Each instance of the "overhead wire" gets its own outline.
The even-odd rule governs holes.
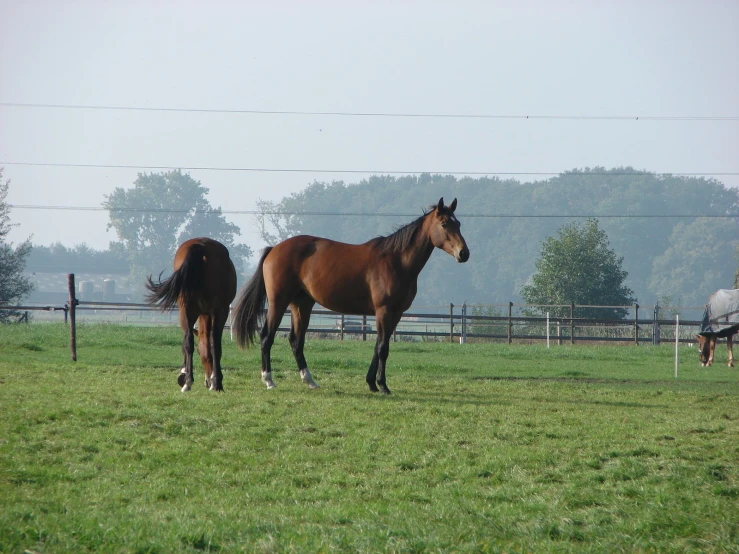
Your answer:
[[[548,171],[441,171],[419,170],[410,171],[404,170],[355,169],[286,168],[246,167],[200,166],[158,165],[130,164],[93,164],[81,163],[25,162],[0,160],[0,166],[7,165],[41,167],[87,168],[104,169],[172,170],[201,171],[246,172],[267,172],[345,174],[417,175],[428,174],[436,175],[515,176],[559,176],[623,176],[628,175],[696,177],[701,176],[738,176],[739,172],[657,172],[636,170],[632,171]]]
[[[669,218],[739,218],[739,214],[575,214],[507,214],[503,213],[493,214],[489,213],[477,214],[463,214],[463,218],[506,218],[510,219],[525,218]],[[419,213],[345,212],[302,211],[270,210],[231,210],[212,209],[208,210],[197,210],[199,214],[257,215],[306,216],[335,217],[418,217]],[[195,210],[191,209],[157,208],[109,208],[102,206],[70,206],[48,205],[8,204],[11,209],[49,210],[56,211],[97,211],[145,213],[191,213]]]
[[[408,118],[481,119],[538,120],[606,120],[629,121],[739,121],[739,116],[675,115],[662,116],[650,115],[598,115],[576,114],[572,115],[542,114],[486,114],[387,112],[320,111],[239,109],[154,107],[118,105],[75,104],[5,102],[0,102],[0,107],[87,110],[122,111],[199,113],[232,114],[275,115],[318,116]]]

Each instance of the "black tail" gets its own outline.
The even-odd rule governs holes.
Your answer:
[[[146,303],[159,305],[162,311],[171,310],[176,306],[178,299],[182,296],[186,304],[190,296],[204,289],[205,261],[204,263],[205,247],[200,244],[193,244],[189,249],[181,266],[168,278],[158,283],[153,282],[151,276],[147,277],[146,287],[150,292],[146,297]]]
[[[263,252],[256,270],[249,282],[245,285],[232,313],[232,323],[236,332],[237,343],[242,347],[254,344],[258,329],[264,320],[263,311],[266,301],[266,291],[263,273],[263,264],[266,257],[273,248],[268,246]]]

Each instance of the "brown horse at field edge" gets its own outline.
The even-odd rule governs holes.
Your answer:
[[[147,303],[159,305],[164,312],[178,306],[180,325],[184,333],[182,348],[184,361],[178,380],[183,392],[191,390],[193,378],[194,327],[197,321],[198,348],[205,374],[205,386],[211,390],[223,391],[221,362],[223,329],[228,318],[230,305],[236,293],[236,272],[227,248],[219,242],[209,238],[193,238],[181,244],[175,254],[172,275],[165,280],[155,284],[148,276],[146,286],[150,292],[147,296]]]
[[[469,259],[470,252],[460,231],[460,223],[454,214],[458,200],[445,207],[443,198],[420,217],[386,237],[378,237],[357,246],[312,236],[295,236],[264,250],[254,275],[245,286],[233,312],[233,323],[239,345],[243,347],[254,343],[258,326],[263,322],[261,331],[262,379],[268,388],[274,388],[271,364],[271,349],[277,329],[287,308],[291,309],[292,319],[289,339],[303,382],[312,388],[316,388],[303,353],[306,332],[313,306],[317,303],[330,310],[351,315],[374,315],[376,319],[377,339],[372,360],[365,380],[373,392],[390,393],[386,381],[386,362],[389,352],[389,340],[404,311],[408,309],[416,295],[418,276],[435,248],[442,249],[462,264]],[[263,316],[264,304],[268,301],[267,315]]]

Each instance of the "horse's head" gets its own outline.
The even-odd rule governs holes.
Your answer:
[[[463,263],[469,259],[470,253],[463,236],[460,231],[460,223],[454,214],[457,204],[456,197],[450,205],[445,206],[442,197],[428,216],[431,220],[430,224],[429,235],[431,241],[434,246],[443,250],[454,257],[458,262]]]
[[[710,357],[710,338],[706,336],[702,335],[696,335],[698,345],[700,366],[703,367],[708,365]]]

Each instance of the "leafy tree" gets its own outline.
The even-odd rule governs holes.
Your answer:
[[[661,255],[654,259],[651,286],[675,297],[681,296],[687,305],[700,306],[704,305],[711,293],[718,289],[730,287],[736,276],[728,263],[729,254],[739,247],[739,226],[733,219],[699,218],[689,223],[678,223],[671,234],[668,247]]]
[[[258,232],[263,241],[269,245],[273,246],[294,235],[298,234],[297,229],[299,225],[299,215],[291,213],[284,207],[287,202],[285,198],[279,203],[261,199],[257,199],[256,225]]]
[[[14,248],[12,243],[5,242],[10,231],[15,225],[10,223],[10,207],[6,201],[10,183],[9,179],[3,182],[2,168],[0,168],[0,304],[16,304],[33,291],[33,284],[23,275],[26,259],[32,248],[29,238]],[[4,323],[16,321],[21,317],[20,312],[1,310],[0,315],[0,322]]]
[[[632,290],[623,284],[628,274],[622,268],[623,258],[616,255],[609,245],[608,237],[599,227],[596,219],[588,218],[582,226],[575,224],[566,225],[559,229],[557,237],[548,237],[542,245],[541,256],[535,264],[537,272],[533,276],[531,284],[523,286],[521,292],[524,299],[530,304],[571,304],[623,306],[635,302]],[[619,319],[625,317],[628,312],[627,308],[580,308],[575,315],[579,317]],[[541,308],[537,310],[555,312],[562,317],[569,310]]]
[[[240,235],[239,227],[225,220],[220,208],[213,209],[206,198],[209,190],[185,173],[175,170],[156,174],[139,174],[133,188],[127,190],[119,187],[107,196],[103,206],[109,210],[110,218],[109,228],[114,228],[130,265],[130,276],[134,284],[143,286],[144,276],[170,270],[176,247],[187,239],[202,236],[207,236],[223,243],[229,250],[237,270],[241,270],[246,259],[252,255],[249,246],[234,243],[234,235]]]

